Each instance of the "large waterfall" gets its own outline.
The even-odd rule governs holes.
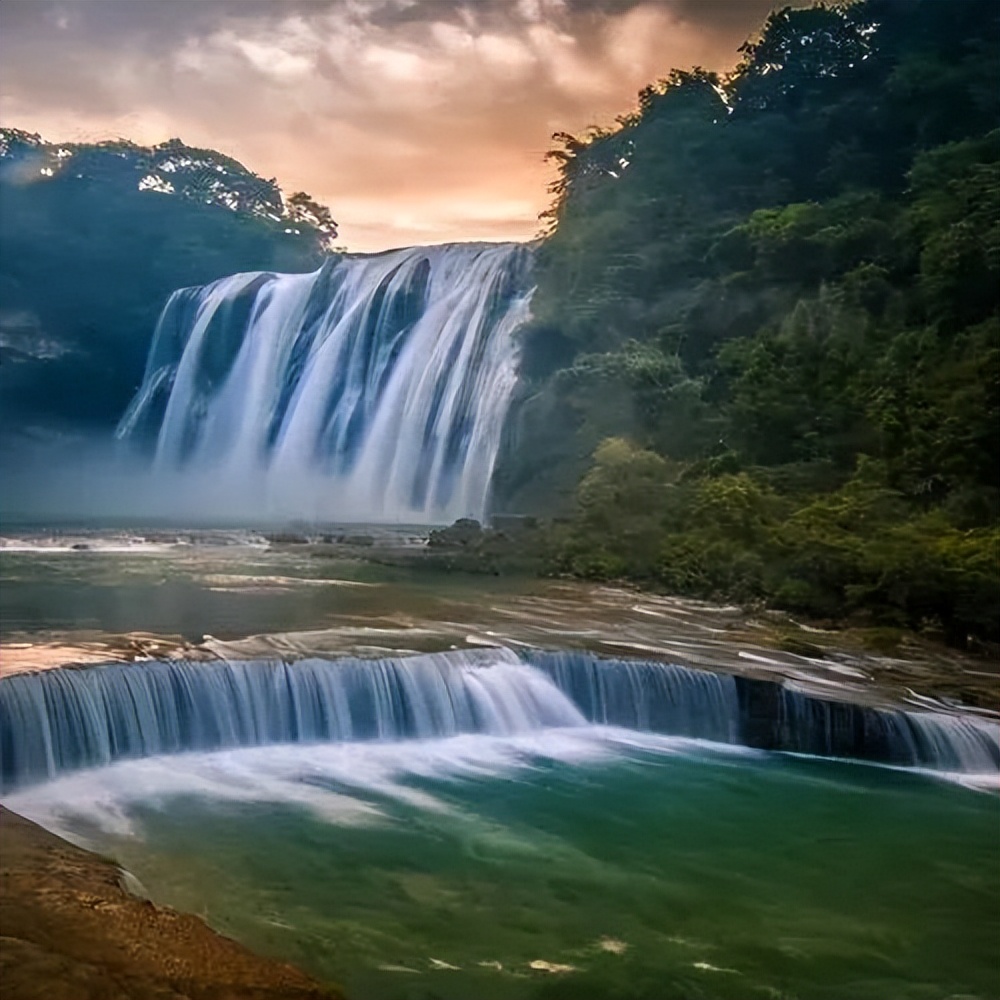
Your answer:
[[[176,291],[163,310],[149,354],[143,382],[117,429],[118,438],[150,459],[152,475],[198,499],[201,509],[330,520],[431,522],[484,516],[503,423],[516,378],[515,330],[528,316],[530,250],[520,245],[460,244],[332,259],[316,272],[308,275],[237,274],[204,287]]]
[[[858,706],[820,700],[770,683],[653,662],[605,660],[583,652],[527,652],[522,658],[503,648],[370,661],[347,658],[336,660],[205,662],[166,661],[47,671],[0,680],[0,789],[8,790],[82,767],[104,765],[117,760],[179,752],[291,743],[415,739],[473,733],[509,736],[558,727],[579,727],[594,723],[749,746],[965,772],[996,772],[1000,767],[997,725],[944,714]]]

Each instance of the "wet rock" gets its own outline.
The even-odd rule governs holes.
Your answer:
[[[464,548],[477,546],[483,539],[483,528],[477,520],[463,517],[450,526],[430,533],[428,545],[433,548]]]

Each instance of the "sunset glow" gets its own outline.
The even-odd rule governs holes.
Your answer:
[[[120,136],[148,145],[178,136],[190,145],[214,148],[235,157],[265,178],[274,176],[286,191],[303,189],[331,207],[345,246],[358,251],[457,240],[524,240],[536,235],[553,170],[544,160],[552,132],[608,123],[633,106],[638,89],[676,66],[702,65],[724,71],[738,61],[737,47],[774,5],[773,0],[662,0],[656,3],[621,0],[376,0],[171,3],[87,0],[5,5],[2,14],[0,121],[42,135],[50,141],[91,141]]]

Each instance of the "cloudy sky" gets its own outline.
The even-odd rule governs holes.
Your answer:
[[[304,189],[331,207],[345,245],[355,251],[466,239],[526,239],[536,234],[552,169],[543,159],[552,132],[608,123],[634,105],[637,89],[674,68],[698,64],[724,71],[737,61],[737,46],[758,27],[776,0],[60,0],[0,0],[0,123],[40,133],[50,141],[84,141],[119,136],[150,144],[172,137],[227,153],[265,177],[276,177],[285,191]]]

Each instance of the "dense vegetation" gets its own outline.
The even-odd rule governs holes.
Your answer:
[[[940,630],[951,642],[1000,638],[1000,7],[992,0],[859,0],[851,4],[775,12],[743,51],[741,64],[725,79],[700,69],[675,73],[642,91],[636,111],[582,136],[559,135],[559,174],[538,255],[534,321],[523,333],[522,389],[495,481],[501,509],[548,516],[548,528],[531,528],[530,550],[549,570],[598,579],[622,578],[694,596],[768,602],[802,613]],[[315,268],[337,234],[330,212],[302,192],[289,196],[228,157],[173,141],[148,149],[131,143],[45,144],[37,135],[0,129],[0,389],[4,442],[90,431],[108,434],[139,383],[156,317],[169,292],[243,270],[303,271]],[[487,533],[460,538],[461,564],[501,560],[504,547]],[[454,538],[441,536],[440,559],[454,562]]]
[[[743,49],[740,67],[724,80],[700,69],[676,73],[641,92],[637,111],[582,137],[562,135],[549,229],[540,249],[534,323],[524,333],[523,395],[497,478],[498,499],[508,510],[563,515],[547,533],[549,569],[600,579],[624,577],[694,596],[765,601],[817,617],[853,616],[943,632],[951,642],[1000,638],[998,558],[1000,427],[1000,6],[992,0],[862,0],[851,5],[777,11]]]
[[[109,435],[140,381],[157,316],[171,291],[247,270],[305,271],[317,267],[337,233],[329,211],[301,191],[284,200],[275,182],[258,177],[234,160],[213,151],[190,148],[176,139],[149,149],[123,140],[93,144],[47,144],[37,135],[4,128],[0,132],[0,396],[3,402],[2,435],[7,446],[89,431]]]

